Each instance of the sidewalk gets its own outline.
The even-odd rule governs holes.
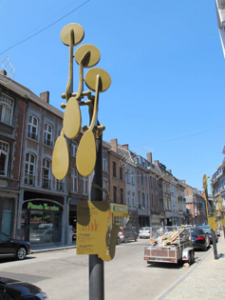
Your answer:
[[[206,257],[202,261],[196,262],[189,268],[189,272],[185,276],[175,283],[158,297],[155,300],[218,300],[225,300],[225,240],[221,230],[221,235],[217,244],[217,250],[219,259],[216,260],[214,259],[213,246],[207,252]],[[198,252],[197,251],[195,255],[196,257]]]

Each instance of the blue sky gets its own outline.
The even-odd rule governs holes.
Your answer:
[[[204,172],[211,177],[223,160],[222,150],[224,145],[224,93],[225,63],[219,38],[214,0],[191,0],[187,1],[167,0],[142,0],[138,1],[128,0],[63,0],[47,0],[32,1],[0,0],[1,15],[0,30],[0,62],[8,56],[15,69],[14,80],[24,85],[38,95],[43,91],[50,90],[50,103],[60,109],[61,95],[65,90],[68,74],[68,47],[64,46],[59,37],[61,29],[69,23],[79,23],[85,29],[85,37],[82,44],[93,44],[99,48],[102,57],[97,67],[105,69],[112,77],[112,84],[109,90],[100,96],[99,121],[105,125],[104,140],[116,138],[120,144],[129,144],[130,149],[145,157],[147,152],[152,152],[153,160],[158,160],[167,166],[178,179],[184,179],[192,186],[202,190],[202,179]],[[78,69],[75,63],[74,74],[74,91],[77,91],[78,77]],[[15,47],[14,45],[52,24],[54,25]]]

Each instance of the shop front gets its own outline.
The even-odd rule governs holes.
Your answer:
[[[32,245],[48,244],[52,244],[61,242],[62,231],[62,216],[63,208],[61,204],[57,202],[52,200],[33,199],[31,200],[24,201],[22,210],[21,221],[21,236],[24,240],[28,240]]]
[[[1,192],[0,199],[0,231],[5,233],[11,236],[13,236],[14,229],[15,217],[16,199],[18,196],[12,193],[10,198],[10,193],[7,194],[3,192]]]
[[[125,227],[129,220],[128,213],[128,207],[126,205],[110,203],[110,209],[112,213],[112,218],[113,218],[112,222],[120,227]],[[118,215],[122,214],[121,215],[121,216]],[[125,215],[127,216],[124,216]]]
[[[129,225],[134,229],[137,231],[138,231],[138,209],[134,207],[128,207],[129,222],[128,225]]]

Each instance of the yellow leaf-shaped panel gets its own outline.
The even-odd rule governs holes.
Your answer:
[[[60,36],[61,40],[65,45],[69,46],[70,42],[70,33],[72,29],[74,33],[74,38],[73,45],[77,45],[78,44],[83,40],[84,36],[84,31],[81,25],[80,25],[76,23],[72,23],[67,25],[61,30]]]
[[[81,125],[81,115],[80,108],[78,102],[75,97],[71,97],[68,101],[65,111],[65,112],[63,120],[63,127],[64,133],[68,139],[74,139],[80,131]]]
[[[52,171],[54,176],[59,180],[63,180],[66,176],[68,172],[69,166],[69,153],[67,144],[66,140],[63,136],[59,136],[56,141],[53,152],[52,159]]]
[[[77,153],[76,160],[77,169],[79,173],[80,174],[85,177],[91,174],[94,169],[96,161],[96,145],[94,135],[92,131],[88,130],[84,134],[82,138],[78,147]]]

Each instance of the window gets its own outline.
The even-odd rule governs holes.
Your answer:
[[[159,200],[157,195],[156,197],[156,206],[158,210],[159,208]]]
[[[137,171],[137,183],[139,183],[139,171]]]
[[[113,177],[116,177],[116,164],[117,163],[113,162]]]
[[[88,193],[88,177],[82,177],[83,181],[83,194],[87,195]]]
[[[72,169],[71,172],[71,180],[72,192],[78,192],[78,173],[76,169]]]
[[[116,204],[117,200],[117,189],[114,185],[113,187],[113,200]]]
[[[131,177],[131,182],[133,186],[134,184],[134,172],[132,172]]]
[[[5,141],[0,141],[0,176],[6,176],[7,174],[8,161],[9,153],[9,144],[4,142]]]
[[[138,200],[139,206],[141,204],[140,201],[140,191],[138,191]]]
[[[44,144],[49,146],[52,147],[53,145],[52,139],[53,129],[51,125],[47,123],[46,123],[44,127]]]
[[[147,205],[146,205],[148,209],[149,205],[149,201],[148,194],[147,195]]]
[[[129,183],[130,183],[130,173],[129,168],[126,172],[126,182]]]
[[[107,159],[108,157],[106,152],[103,152],[103,163],[102,161],[103,165],[103,171],[108,172],[108,160]]]
[[[123,203],[123,189],[120,189],[120,201],[122,205]]]
[[[144,185],[144,177],[142,172],[141,174],[141,183],[143,187]]]
[[[2,94],[0,97],[0,121],[9,125],[11,125],[12,121],[12,114],[13,110],[14,100],[9,97],[6,95]]]
[[[103,188],[108,191],[108,180],[104,179],[103,180]],[[106,195],[105,191],[104,193],[103,191],[103,199],[105,199]]]
[[[145,179],[146,186],[147,188],[147,176],[145,177],[146,181]]]
[[[26,154],[25,171],[25,184],[31,185],[34,186],[35,182],[35,175],[34,177],[35,171],[35,156],[33,154],[29,153]]]
[[[154,197],[155,196],[151,195],[151,206],[154,207]]]
[[[57,191],[64,192],[64,184],[62,180],[57,180]]]
[[[151,189],[153,186],[152,181],[152,177],[150,175],[150,185]]]
[[[120,180],[123,180],[123,169],[120,165]]]
[[[42,188],[49,189],[51,188],[50,177],[50,166],[51,164],[49,160],[47,159],[43,159],[43,163],[42,178]]]
[[[28,125],[28,137],[35,140],[38,140],[37,131],[38,133],[38,119],[35,117],[31,115],[29,116]]]
[[[127,204],[129,207],[130,203],[130,191],[128,191],[127,194]]]
[[[136,205],[135,204],[135,193],[133,191],[132,196],[132,206]]]
[[[145,195],[146,194],[142,193],[142,202],[144,209],[145,207]]]
[[[76,142],[74,141],[72,141],[72,146],[71,144],[72,150],[72,154],[70,154],[74,157],[76,157],[76,155],[78,147]]]

